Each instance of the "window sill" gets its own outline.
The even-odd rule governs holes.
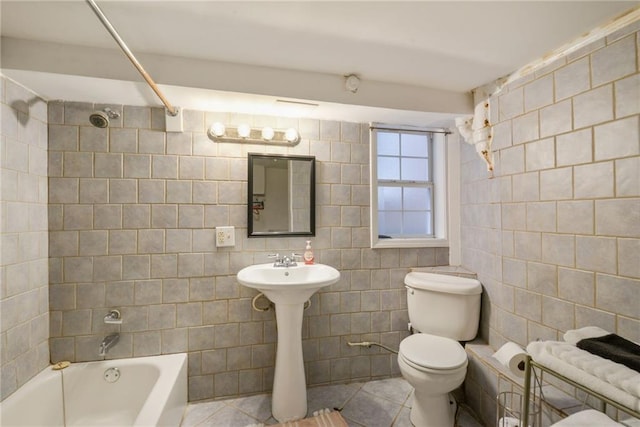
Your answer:
[[[404,239],[400,238],[393,238],[389,239],[378,239],[377,241],[373,242],[371,247],[374,249],[389,248],[418,248],[441,247],[449,247],[449,243],[448,239],[440,238],[408,238]]]

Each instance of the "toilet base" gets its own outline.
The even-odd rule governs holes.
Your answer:
[[[417,427],[454,427],[456,405],[449,403],[453,401],[448,394],[433,396],[420,395],[417,389],[414,393],[412,408],[410,414],[410,419],[413,425]]]

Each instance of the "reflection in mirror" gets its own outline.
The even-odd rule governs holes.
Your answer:
[[[285,156],[248,153],[248,237],[309,236],[315,235],[315,156]]]

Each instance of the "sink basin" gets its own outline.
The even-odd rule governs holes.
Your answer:
[[[302,264],[291,267],[275,267],[271,264],[260,264],[243,268],[237,275],[237,280],[240,284],[260,291],[275,304],[277,331],[278,335],[272,399],[272,416],[281,423],[302,419],[307,415],[306,383],[303,358],[301,334],[304,304],[318,289],[336,283],[340,278],[340,272],[332,267],[321,264],[306,265]]]
[[[340,278],[340,272],[331,266],[320,264],[307,265],[302,264],[292,267],[275,267],[270,263],[249,266],[241,270],[237,275],[238,282],[243,285],[260,291],[272,301],[277,304],[295,304],[305,302],[320,288],[336,283]]]

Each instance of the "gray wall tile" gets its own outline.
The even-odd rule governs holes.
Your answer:
[[[478,274],[488,296],[483,306],[481,334],[495,349],[510,339],[523,345],[535,338],[558,340],[567,329],[596,324],[631,339],[638,336],[640,312],[634,293],[640,284],[638,266],[639,246],[640,144],[639,129],[638,72],[637,28],[630,26],[608,40],[599,40],[567,56],[568,64],[563,60],[550,64],[548,69],[511,84],[498,95],[498,116],[493,122],[495,138],[493,147],[497,165],[493,180],[473,171],[479,166],[474,151],[463,145],[461,159],[462,265]],[[484,407],[470,387],[494,395],[487,385],[480,385],[467,378],[467,396],[481,414]],[[499,221],[491,221],[487,214],[494,208],[500,213]],[[540,140],[534,139],[537,113]]]

